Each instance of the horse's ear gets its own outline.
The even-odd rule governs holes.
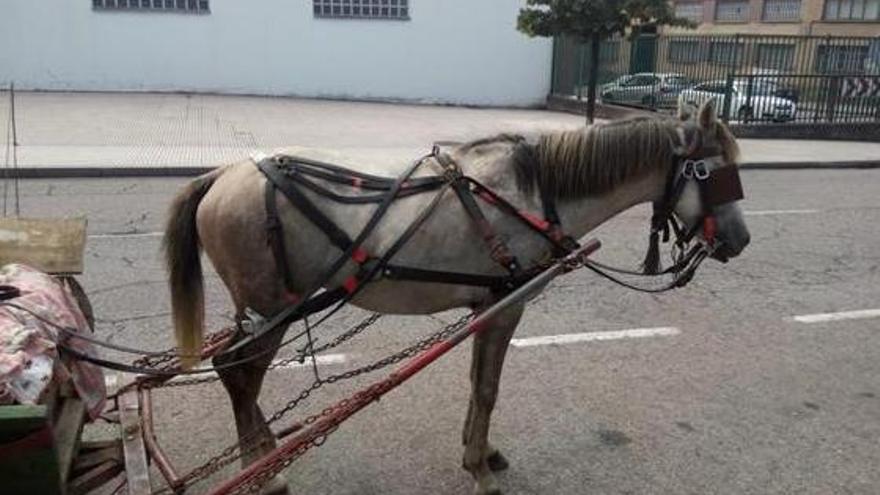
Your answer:
[[[683,121],[687,121],[695,114],[697,110],[696,106],[691,103],[685,102],[680,102],[678,108],[678,116],[679,120]]]
[[[700,127],[706,130],[714,129],[714,127],[717,122],[717,114],[714,99],[709,99],[700,107],[697,120]]]

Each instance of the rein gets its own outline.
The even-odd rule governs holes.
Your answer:
[[[591,260],[586,260],[585,267],[604,278],[629,289],[647,293],[660,293],[684,286],[691,281],[699,265],[722,245],[722,241],[716,238],[717,222],[715,216],[716,207],[744,198],[738,170],[733,164],[712,168],[707,160],[715,156],[696,157],[692,149],[671,167],[661,201],[654,204],[650,231],[648,252],[645,259],[642,272],[622,269]],[[687,184],[692,181],[698,185],[702,210],[700,218],[686,230],[676,220],[674,210]],[[673,274],[673,280],[658,288],[640,287],[612,275],[607,272],[646,277],[653,277]],[[665,269],[660,269],[659,243],[670,241],[670,226],[675,234],[674,246],[678,252],[673,264]],[[703,238],[693,247],[687,248],[701,227],[703,231]]]

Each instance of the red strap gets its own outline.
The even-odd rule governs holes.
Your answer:
[[[477,193],[479,197],[485,201],[490,204],[495,205],[497,202],[493,196],[487,191],[486,190],[481,188]]]
[[[529,222],[532,226],[540,231],[547,232],[550,228],[550,223],[546,220],[526,211],[519,210],[518,213],[522,218]]]
[[[717,224],[716,220],[714,216],[709,215],[704,218],[703,227],[703,236],[706,241],[710,243],[714,241],[717,229]]]
[[[351,256],[352,260],[359,264],[366,262],[369,257],[369,255],[367,251],[360,247],[358,247],[353,251]]]
[[[356,177],[352,177],[352,186],[356,189],[360,189],[362,185],[363,181],[363,179],[355,176]]]
[[[285,302],[292,305],[298,303],[301,299],[299,295],[289,290],[285,290],[282,296]]]
[[[350,276],[343,282],[342,287],[347,293],[352,294],[356,291],[359,285],[359,282],[356,276]]]

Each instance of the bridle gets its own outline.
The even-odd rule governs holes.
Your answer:
[[[731,202],[743,199],[744,195],[737,167],[734,163],[723,163],[721,154],[703,154],[696,145],[676,155],[675,163],[670,167],[662,199],[654,203],[648,249],[643,265],[643,271],[639,272],[617,268],[589,259],[586,266],[599,275],[625,287],[642,292],[657,293],[684,286],[691,280],[699,265],[719,248],[722,243],[717,237],[717,209]],[[700,218],[687,228],[676,219],[675,210],[687,186],[692,181],[698,186],[701,205]],[[672,274],[674,279],[664,286],[651,288],[637,286],[612,275],[607,272],[641,276],[658,276]],[[660,242],[670,242],[670,229],[675,235],[673,246],[673,264],[661,271],[660,264]],[[690,244],[702,227],[703,237],[694,245]],[[713,165],[720,162],[725,164],[719,166]]]

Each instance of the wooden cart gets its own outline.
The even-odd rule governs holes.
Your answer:
[[[0,406],[0,485],[4,494],[60,494],[77,495],[87,493],[111,482],[119,486],[127,484],[128,494],[150,493],[146,453],[143,444],[137,392],[123,394],[108,402],[106,419],[117,424],[118,433],[109,440],[81,441],[87,417],[86,408],[70,383],[53,384],[44,404]],[[67,219],[42,219],[0,218],[0,266],[13,262],[26,264],[58,277],[72,292],[90,325],[94,324],[93,311],[85,293],[74,277],[83,272],[83,254],[86,236],[86,222],[85,218]]]

